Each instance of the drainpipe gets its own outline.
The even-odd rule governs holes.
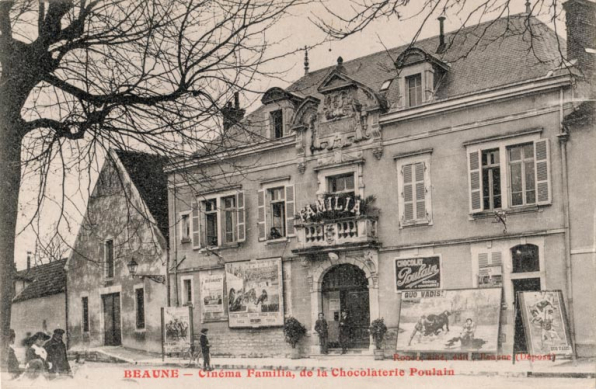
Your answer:
[[[569,329],[571,339],[572,355],[573,363],[576,364],[575,335],[575,325],[573,297],[573,273],[571,254],[571,245],[570,226],[571,222],[569,200],[568,169],[566,145],[570,135],[567,128],[563,125],[564,113],[563,107],[564,97],[564,93],[562,87],[560,90],[560,114],[561,132],[558,136],[561,156],[562,181],[563,197],[564,231],[566,281],[567,291],[567,300],[568,304],[567,309],[568,313]]]
[[[174,283],[176,303],[176,307],[180,306],[179,298],[178,273],[178,252],[177,248],[178,244],[177,231],[178,230],[176,221],[177,219],[177,209],[176,205],[177,201],[177,190],[176,185],[175,176],[174,174],[173,205],[174,227],[174,241],[173,239],[174,245]]]

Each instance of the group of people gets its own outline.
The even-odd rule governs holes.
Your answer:
[[[352,338],[353,326],[353,322],[351,317],[346,310],[342,310],[339,322],[339,341],[341,349],[341,354],[345,354],[350,345]],[[315,330],[319,336],[320,350],[321,354],[328,354],[328,324],[323,313],[319,313],[315,326]]]
[[[26,351],[25,360],[25,369],[23,371],[14,349],[16,334],[11,328],[10,337],[10,343],[8,353],[8,364],[9,372],[14,380],[22,377],[32,379],[51,379],[62,376],[72,376],[71,369],[67,357],[66,346],[63,341],[63,337],[65,332],[63,329],[55,329],[51,337],[43,332],[38,332],[26,339],[25,343],[28,347]]]

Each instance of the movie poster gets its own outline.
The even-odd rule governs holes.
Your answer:
[[[163,307],[162,312],[163,349],[165,354],[176,353],[182,353],[188,350],[193,336],[192,315],[192,307]]]
[[[202,322],[217,321],[221,320],[225,318],[224,305],[224,271],[214,271],[212,272],[200,272],[200,290],[201,312],[201,318]]]
[[[247,262],[227,263],[225,268],[226,274],[226,284],[228,295],[228,314],[230,327],[255,327],[280,326],[284,324],[283,307],[283,294],[282,263],[281,259],[268,259]]]
[[[433,256],[406,258],[395,258],[396,289],[397,291],[421,289],[441,289],[441,258],[438,254]]]
[[[528,348],[529,354],[547,354],[568,355],[572,355],[572,348],[568,331],[564,304],[561,291],[537,291],[533,292],[518,292],[519,306],[521,311]]]
[[[409,298],[401,301],[397,347],[397,351],[422,352],[475,352],[496,353],[498,349],[498,340],[501,300],[502,293],[500,288],[485,289],[435,290],[427,290],[404,292]]]

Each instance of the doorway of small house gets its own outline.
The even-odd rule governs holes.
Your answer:
[[[102,295],[102,300],[104,320],[104,344],[107,346],[117,346],[121,345],[121,340],[120,297],[120,293],[113,293],[111,294]]]
[[[370,342],[369,332],[368,328],[370,324],[370,312],[368,282],[365,272],[356,266],[348,264],[343,264],[334,267],[325,274],[322,284],[322,307],[329,326],[329,345],[330,349],[340,348],[339,339],[339,324],[341,311],[346,310],[351,318],[353,325],[350,338],[350,349],[368,349]]]

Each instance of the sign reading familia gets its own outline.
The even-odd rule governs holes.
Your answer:
[[[396,270],[396,285],[398,291],[417,289],[441,289],[441,256],[435,255],[436,256],[409,258],[396,258],[395,262]]]
[[[315,205],[308,205],[299,211],[298,214],[302,222],[306,222],[312,219],[328,212],[340,212],[349,213],[355,216],[359,216],[360,214],[361,200],[350,196],[345,197],[339,196],[330,196],[325,199],[319,199]]]
[[[283,307],[283,291],[282,262],[280,258],[247,262],[226,263],[225,267],[228,298],[229,327],[255,327],[280,326],[284,324]]]

